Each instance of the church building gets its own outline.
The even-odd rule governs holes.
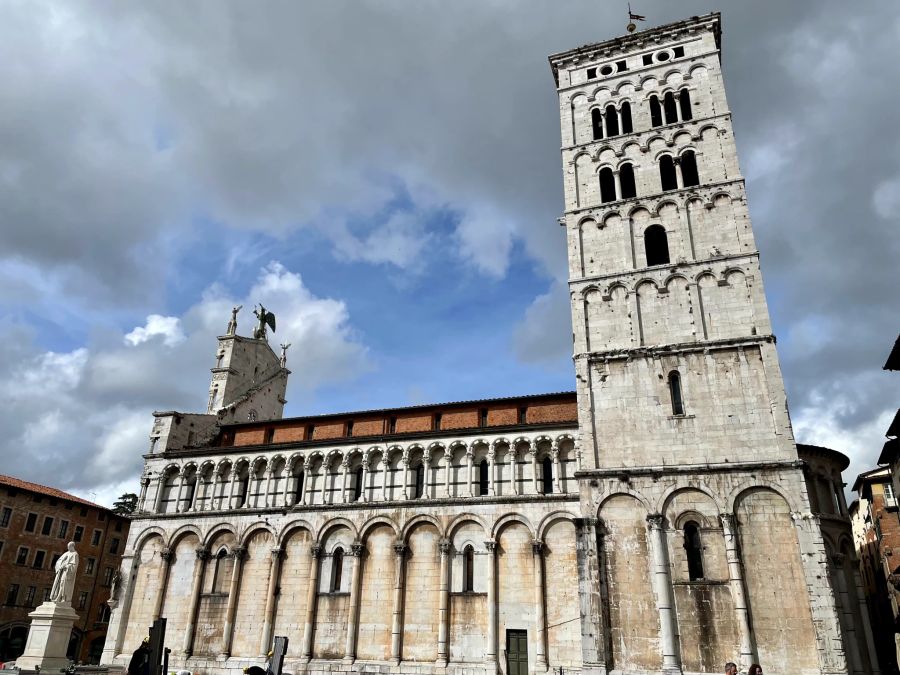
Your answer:
[[[807,483],[810,471],[794,440],[723,83],[720,16],[709,14],[552,55],[550,64],[559,99],[565,210],[558,222],[567,241],[576,378],[571,392],[292,418],[282,416],[289,370],[267,343],[265,309],[251,338],[238,334],[236,310],[216,352],[206,413],[155,412],[139,500],[126,548],[102,662],[124,665],[156,617],[166,617],[171,668],[238,675],[246,666],[262,664],[276,634],[289,638],[285,670],[292,673],[368,672],[428,675],[523,675],[561,670],[588,673],[721,673],[727,660],[777,673],[861,675],[878,671],[853,564],[839,564],[842,535],[824,536],[823,521],[841,517],[840,472],[829,468],[812,508]],[[840,458],[810,450],[813,461],[832,467]]]

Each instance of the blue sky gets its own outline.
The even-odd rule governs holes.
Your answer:
[[[0,385],[7,414],[0,418],[0,469],[108,503],[123,491],[135,489],[154,409],[202,409],[217,335],[225,329],[231,305],[243,303],[241,330],[250,330],[252,304],[262,301],[279,316],[273,343],[292,342],[287,413],[293,415],[574,389],[565,263],[557,102],[546,55],[622,33],[626,6],[585,0],[557,3],[333,0],[327,3],[270,2],[265,13],[242,3],[115,4],[34,2],[6,3],[0,11],[0,74],[5,100],[0,116],[0,334],[8,348],[0,354]],[[638,9],[654,25],[715,9],[723,11],[726,87],[797,437],[844,451],[854,459],[846,478],[874,462],[900,398],[900,378],[880,369],[898,331],[900,146],[889,111],[900,109],[895,51],[900,34],[900,8],[886,0],[857,7],[838,2],[746,3],[647,0]]]

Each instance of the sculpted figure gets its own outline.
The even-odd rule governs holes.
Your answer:
[[[79,561],[79,557],[76,551],[74,542],[69,542],[67,546],[68,551],[60,557],[55,566],[56,574],[50,595],[50,600],[55,603],[71,604]]]

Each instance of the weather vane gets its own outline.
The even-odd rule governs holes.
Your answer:
[[[630,3],[628,4],[629,22],[626,27],[626,28],[629,33],[633,33],[637,28],[637,25],[633,22],[638,21],[645,21],[646,17],[643,15],[636,14],[632,12],[631,8]]]

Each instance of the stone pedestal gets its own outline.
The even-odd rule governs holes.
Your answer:
[[[24,653],[16,661],[17,668],[34,670],[37,665],[43,670],[55,670],[67,667],[70,662],[66,655],[74,623],[78,618],[78,614],[68,603],[64,604],[45,602],[28,615],[32,619]]]

